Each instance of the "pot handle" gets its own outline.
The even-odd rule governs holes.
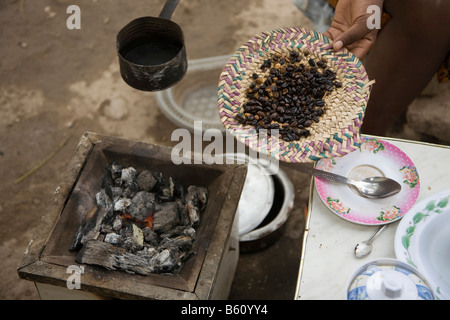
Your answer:
[[[179,3],[179,0],[167,0],[159,16],[159,18],[170,20],[174,11]]]

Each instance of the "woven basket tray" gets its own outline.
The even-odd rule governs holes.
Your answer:
[[[360,60],[346,49],[334,51],[328,39],[320,33],[299,28],[284,28],[261,33],[242,45],[226,64],[220,76],[218,92],[218,104],[221,120],[226,129],[240,141],[252,149],[285,162],[313,162],[325,158],[341,156],[360,148],[360,130],[363,120],[373,81],[369,81],[368,76]],[[253,73],[263,74],[260,68],[265,59],[269,59],[276,55],[287,56],[292,50],[299,50],[317,61],[323,59],[336,74],[336,79],[342,83],[342,87],[334,90],[323,98],[328,108],[318,123],[314,123],[309,129],[311,133],[309,137],[290,142],[270,136],[266,138],[256,134],[255,128],[249,125],[242,125],[235,119],[236,115],[244,113],[242,105],[247,101],[246,92],[253,81],[252,77]],[[302,63],[308,65],[305,57]],[[269,73],[267,69],[264,78]]]

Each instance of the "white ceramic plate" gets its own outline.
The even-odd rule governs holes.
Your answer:
[[[382,199],[370,199],[364,198],[359,195],[347,185],[329,182],[319,178],[315,178],[316,187],[321,199],[329,209],[340,217],[357,224],[368,225],[381,225],[393,222],[403,217],[406,213],[415,203],[418,197],[420,189],[420,182],[417,170],[410,158],[399,148],[387,142],[373,138],[362,138],[361,149],[338,158],[321,159],[317,164],[317,169],[335,173],[356,180],[374,176],[386,176],[402,184],[402,190],[397,195]]]
[[[450,188],[423,199],[413,206],[400,222],[396,230],[394,246],[397,259],[407,263],[421,271],[428,280],[433,289],[437,299],[450,299]]]

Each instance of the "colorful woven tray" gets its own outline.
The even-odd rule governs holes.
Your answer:
[[[220,76],[218,91],[218,104],[221,120],[226,129],[240,141],[256,151],[286,162],[312,162],[325,158],[341,156],[360,148],[360,130],[363,120],[373,81],[369,81],[368,76],[360,60],[346,49],[334,51],[328,39],[320,33],[299,28],[283,28],[262,33],[252,38],[238,49],[225,66]],[[311,135],[307,138],[303,137],[299,140],[287,142],[274,136],[264,137],[256,133],[255,128],[249,125],[242,125],[235,119],[236,115],[244,113],[242,105],[247,101],[246,92],[253,81],[252,74],[256,72],[262,74],[260,67],[266,59],[271,59],[275,54],[286,56],[293,50],[299,50],[304,53],[309,52],[308,58],[321,59],[326,60],[327,65],[336,73],[336,80],[342,82],[342,86],[323,98],[327,106],[327,111],[322,117],[319,123],[315,123],[309,128]],[[307,64],[306,57],[303,64]]]

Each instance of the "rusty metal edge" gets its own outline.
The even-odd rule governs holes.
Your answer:
[[[90,152],[91,152],[94,145],[91,140],[88,132],[85,132],[82,137],[75,150],[75,155],[70,162],[60,184],[56,188],[45,211],[45,215],[41,219],[39,225],[36,230],[26,249],[22,258],[18,265],[17,270],[20,278],[22,278],[26,276],[24,268],[32,264],[39,262],[39,257],[44,249],[50,235],[58,220],[58,217],[61,213],[76,181],[80,174],[85,163],[85,160]]]
[[[218,230],[223,230],[228,226],[232,226],[236,217],[238,202],[232,202],[235,197],[239,198],[243,188],[247,172],[247,165],[237,165],[234,169],[232,181],[228,190],[227,197],[224,203],[222,212],[216,224],[214,233],[208,248],[208,251],[205,257],[203,266],[199,276],[195,292],[201,300],[209,300],[213,297],[215,285],[214,285],[217,279],[218,272],[225,255],[229,249],[223,245],[229,242],[233,228],[228,227],[228,231],[225,235],[223,232],[218,232]],[[220,255],[220,259],[215,258]]]

